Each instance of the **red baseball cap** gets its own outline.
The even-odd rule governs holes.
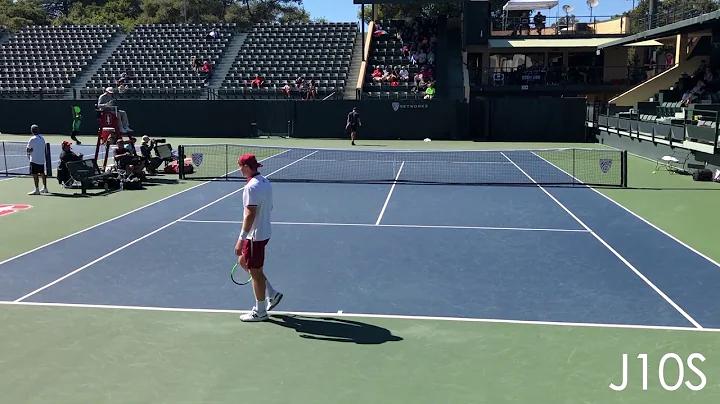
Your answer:
[[[256,169],[263,166],[262,164],[258,162],[255,155],[251,154],[245,154],[238,159],[238,164],[239,166],[246,165],[250,167],[252,169]]]
[[[62,147],[69,146],[73,146],[71,145],[73,144],[68,141],[63,141],[61,145]]]

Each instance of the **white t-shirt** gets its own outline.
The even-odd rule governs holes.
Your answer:
[[[271,212],[273,207],[272,194],[272,187],[269,181],[261,175],[258,174],[249,181],[246,185],[243,192],[243,212],[245,212],[246,208],[253,205],[257,206],[257,211],[255,220],[249,233],[248,238],[256,241],[268,240],[271,236]]]
[[[30,162],[36,164],[45,165],[46,161],[45,154],[45,140],[42,136],[38,134],[31,137],[28,143],[27,148],[32,148],[32,152],[30,154]]]

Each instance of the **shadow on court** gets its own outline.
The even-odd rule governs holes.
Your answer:
[[[268,321],[274,324],[284,327],[293,329],[300,334],[301,338],[323,341],[336,342],[352,342],[358,344],[381,344],[387,342],[394,342],[401,341],[404,339],[394,335],[388,330],[384,328],[369,324],[350,320],[324,317],[310,317],[279,315],[273,315]]]

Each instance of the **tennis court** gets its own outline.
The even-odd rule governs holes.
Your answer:
[[[622,154],[612,150],[559,149],[530,151],[390,152],[187,145],[185,155],[203,159],[193,177],[199,184],[177,195],[4,262],[0,262],[0,311],[8,353],[0,363],[15,370],[0,386],[11,402],[82,402],[225,403],[241,399],[304,402],[548,402],[715,402],[720,392],[720,368],[717,364],[720,300],[716,298],[720,272],[717,264],[678,242],[583,183],[610,186],[623,185]],[[269,280],[286,295],[270,323],[242,324],[236,317],[254,301],[251,287],[231,284],[228,273],[235,259],[233,249],[242,217],[240,181],[199,182],[206,178],[237,177],[231,168],[239,150],[255,152],[263,161],[263,171],[274,183],[274,227],[266,264]],[[682,359],[697,351],[708,359],[700,365],[708,384],[700,392],[663,390],[658,381],[658,362],[665,353],[677,353]],[[641,391],[639,361],[632,362],[629,389],[616,393],[607,386],[621,383],[621,354],[633,357],[649,354],[649,390]],[[664,373],[668,384],[674,384],[679,370],[671,361]],[[696,386],[700,381],[685,367],[683,378]],[[26,343],[38,348],[29,353]]]
[[[0,181],[13,176],[27,175],[29,170],[28,157],[26,150],[27,145],[27,141],[16,141],[2,140],[0,143],[0,177]],[[46,155],[51,162],[52,169],[56,171],[58,162],[62,149],[59,144],[53,144],[47,143]],[[83,144],[84,145],[73,145],[72,150],[78,154],[82,154],[87,157],[94,156],[95,152],[96,146]],[[105,150],[101,148],[99,158],[101,162],[105,155]]]

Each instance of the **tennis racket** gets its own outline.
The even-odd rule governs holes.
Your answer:
[[[240,285],[245,285],[251,282],[253,280],[252,279],[251,275],[240,266],[239,263],[235,263],[231,271],[231,279],[235,284]],[[243,278],[238,275],[238,279],[248,279],[244,281],[240,281],[236,280],[235,273],[238,268],[242,270],[241,272],[245,273],[247,277],[248,278]]]

